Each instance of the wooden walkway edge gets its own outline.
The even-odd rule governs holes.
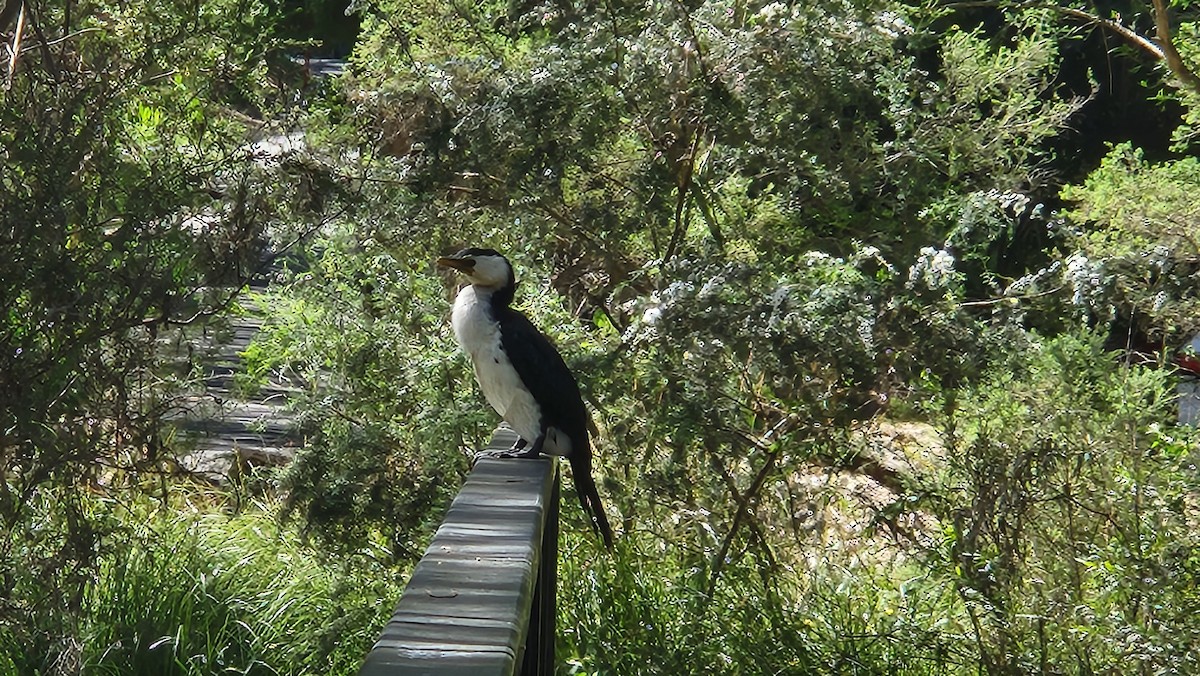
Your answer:
[[[360,671],[360,676],[409,676],[418,674],[496,676],[554,673],[554,630],[558,524],[559,484],[557,458],[509,459],[480,458],[475,465],[421,561],[417,565],[393,615]],[[500,427],[487,449],[506,450],[517,437],[510,428]]]

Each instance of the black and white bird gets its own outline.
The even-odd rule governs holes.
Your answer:
[[[454,255],[438,258],[438,265],[455,269],[466,277],[470,284],[460,290],[452,307],[451,322],[455,336],[472,361],[478,383],[487,401],[521,437],[509,452],[508,457],[536,457],[544,453],[568,458],[579,501],[608,548],[612,548],[612,534],[592,474],[591,421],[576,381],[555,346],[520,312],[511,307],[517,286],[510,261],[493,249],[467,248]]]

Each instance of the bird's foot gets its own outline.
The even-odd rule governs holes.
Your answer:
[[[541,453],[538,445],[529,446],[527,442],[523,439],[518,439],[508,450],[498,452],[494,457],[510,459],[515,458],[526,459],[539,457]]]
[[[523,450],[510,449],[501,453],[498,457],[507,458],[514,458],[523,459],[536,458],[541,456],[541,451],[531,447],[530,448]]]
[[[526,440],[518,438],[510,448],[504,450],[488,449],[480,452],[476,458],[512,459],[517,458],[523,459],[534,458],[540,456],[540,449],[539,445],[530,446]]]

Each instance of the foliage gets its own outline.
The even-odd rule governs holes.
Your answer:
[[[371,94],[361,99],[363,121],[381,153],[398,155],[420,205],[432,200],[467,207],[503,223],[519,217],[521,230],[543,242],[570,242],[565,258],[603,252],[605,270],[612,276],[647,258],[671,258],[687,246],[751,250],[762,256],[798,255],[819,238],[859,239],[908,251],[939,223],[922,223],[921,210],[966,188],[1011,187],[1029,175],[1031,150],[1059,129],[1077,105],[1048,91],[1053,78],[1054,39],[1050,29],[1031,30],[1012,50],[960,31],[939,38],[919,32],[908,9],[883,3],[837,4],[808,9],[774,3],[750,7],[714,2],[687,8],[658,4],[583,7],[571,11],[532,6],[504,14],[488,4],[476,10],[427,8],[431,18],[449,12],[473,27],[453,39],[443,32],[414,29],[424,41],[411,40],[403,22],[372,18],[365,22],[356,75]],[[941,38],[945,77],[918,67],[922,48]],[[419,12],[385,3],[371,6],[371,18]],[[432,213],[409,208],[408,213],[425,221]]]
[[[945,411],[946,464],[932,473],[924,502],[940,520],[944,538],[926,561],[956,587],[974,622],[982,670],[995,674],[1043,672],[1099,673],[1126,670],[1135,659],[1138,673],[1186,673],[1194,670],[1200,628],[1190,611],[1196,577],[1194,516],[1188,502],[1196,490],[1194,441],[1183,431],[1166,426],[1172,391],[1163,371],[1113,366],[1101,348],[1101,337],[1066,335],[1037,342],[1024,360],[994,369],[988,378],[947,400]]]
[[[706,592],[708,580],[673,543],[688,539],[686,532],[629,533],[610,561],[593,562],[574,537],[567,536],[560,566],[560,658],[574,674],[689,674],[714,673],[765,674],[793,673],[818,674],[955,674],[967,656],[954,644],[961,638],[949,630],[948,609],[935,586],[922,584],[919,579],[888,579],[888,574],[833,556],[814,569],[787,564],[764,571],[764,561],[731,564],[714,592]],[[895,574],[913,573],[897,567]]]
[[[938,127],[914,130],[918,146],[931,156],[947,158],[946,170],[950,175],[973,174],[1002,188],[1015,189],[1024,182],[1035,183],[1045,179],[1038,168],[1040,143],[1057,135],[1084,102],[1083,97],[1063,100],[1048,93],[1055,91],[1059,30],[1040,12],[1018,14],[1014,35],[997,38],[980,29],[969,32],[953,27],[941,36],[942,81],[932,86]]]
[[[146,505],[133,506],[138,515],[124,518],[127,528],[107,538],[96,572],[83,589],[81,619],[67,645],[48,651],[29,626],[0,626],[0,666],[7,660],[13,673],[169,674],[208,674],[234,671],[247,674],[307,673],[356,674],[362,657],[391,610],[391,601],[398,593],[396,572],[378,562],[378,546],[345,558],[327,559],[303,546],[295,530],[278,528],[273,507],[261,505],[232,518],[198,505],[173,505],[169,512]],[[25,584],[40,585],[34,570],[11,572]],[[41,607],[32,615],[35,621],[46,620],[53,608]]]
[[[1160,163],[1147,162],[1142,152],[1124,144],[1114,147],[1098,169],[1090,175],[1082,186],[1067,186],[1062,195],[1077,205],[1066,215],[1082,226],[1076,242],[1085,256],[1102,266],[1112,288],[1112,300],[1152,319],[1152,324],[1177,341],[1200,330],[1200,296],[1200,239],[1196,235],[1200,217],[1200,204],[1193,189],[1200,181],[1200,162],[1194,156]]]
[[[0,577],[0,626],[21,627],[33,656],[69,660],[86,584],[122,521],[114,506],[97,507],[87,494],[121,496],[159,489],[178,471],[166,418],[178,412],[177,387],[190,377],[190,364],[168,360],[164,344],[181,326],[200,323],[224,311],[261,263],[277,194],[263,186],[273,171],[247,151],[244,120],[272,104],[266,63],[272,20],[257,2],[162,2],[144,3],[24,2],[24,22],[11,43],[14,47],[0,101],[0,281],[0,568],[34,575]]]
[[[263,297],[275,311],[261,338],[245,355],[250,375],[280,369],[303,386],[295,401],[308,442],[280,479],[288,496],[284,516],[300,516],[312,534],[329,546],[357,546],[383,527],[396,557],[413,557],[423,551],[423,540],[441,512],[430,507],[448,502],[468,465],[462,449],[478,445],[492,422],[454,384],[465,377],[464,362],[440,329],[443,297],[437,279],[408,274],[409,264],[372,240],[360,241],[345,223],[333,222],[314,241],[315,254],[305,261],[291,261],[299,270],[285,272],[276,285],[289,291]]]
[[[1069,465],[1084,452],[1042,466],[1044,443],[1033,423],[1061,416],[1083,362],[1104,393],[1089,412],[1066,421],[1054,445],[1083,436],[1108,449],[1114,466],[1145,466],[1145,452],[1120,445],[1164,419],[1165,399],[1133,400],[1164,385],[1154,376],[1118,372],[1091,340],[1074,338],[1084,323],[1111,318],[1119,302],[1103,265],[1074,249],[1077,212],[1055,213],[1051,145],[1070,142],[1066,127],[1087,108],[1087,91],[1073,93],[1057,76],[1073,32],[1043,10],[1001,11],[1007,30],[939,24],[940,17],[893,3],[782,4],[462,5],[364,3],[364,30],[348,82],[367,182],[347,221],[326,238],[285,292],[299,302],[272,330],[264,364],[289,363],[310,381],[314,444],[290,470],[290,497],[316,531],[355,542],[381,526],[408,553],[422,501],[443,499],[393,467],[432,472],[449,482],[463,466],[457,450],[478,447],[491,421],[451,343],[443,318],[450,294],[428,267],[435,254],[466,244],[490,244],[512,254],[522,285],[517,299],[561,344],[601,422],[601,485],[630,542],[610,563],[591,562],[586,541],[565,556],[568,646],[580,671],[740,669],[836,671],[851,661],[871,670],[1020,671],[1026,654],[1064,671],[1088,669],[1064,637],[1032,644],[1025,615],[1035,611],[1062,632],[1079,622],[1057,606],[1033,608],[1027,570],[1099,609],[1112,602],[1030,554],[1038,539],[1016,541],[993,503],[1010,499],[1022,536],[1037,528],[1061,552],[1110,547],[1039,500],[1055,489],[1040,472]],[[916,472],[893,466],[858,435],[864,420],[880,414],[930,416],[945,424],[947,457]],[[871,609],[878,599],[845,591],[855,585],[923,600],[892,626]],[[851,539],[889,553],[896,562],[869,561],[845,577],[830,572]],[[858,505],[832,487],[812,489],[811,475],[867,482],[880,500]],[[869,524],[841,538],[796,516],[805,503],[817,523],[832,509]],[[1129,636],[1141,620],[1108,623],[1095,637]],[[1138,481],[1174,483],[1178,466],[1163,466]],[[1094,496],[1113,490],[1103,475],[1085,475]],[[985,439],[967,430],[977,418],[996,421]],[[737,597],[750,598],[759,615],[743,614]],[[1048,340],[1029,325],[1064,335]]]
[[[1034,96],[1052,78],[1053,31],[1033,31],[1014,49],[993,50],[989,41],[965,33],[948,37],[944,52],[966,79],[991,77],[1009,98],[992,109],[979,104],[985,90],[942,86],[934,73],[913,69],[923,40],[902,8],[881,3],[841,4],[818,10],[762,5],[526,7],[382,4],[364,4],[364,34],[355,56],[356,123],[364,133],[367,181],[346,224],[291,283],[306,318],[280,321],[266,356],[302,369],[316,401],[338,403],[311,408],[318,442],[290,473],[290,495],[319,522],[363,523],[354,500],[410,473],[378,473],[379,466],[426,467],[412,450],[461,430],[464,402],[448,395],[444,383],[467,381],[461,361],[447,355],[443,296],[422,277],[435,251],[482,240],[510,251],[523,269],[550,272],[551,288],[601,326],[568,331],[573,341],[630,358],[620,369],[582,350],[568,356],[611,373],[588,394],[612,415],[608,423],[644,442],[664,435],[671,442],[644,449],[645,463],[662,451],[682,463],[697,447],[743,446],[793,414],[836,426],[871,413],[889,393],[877,391],[899,366],[931,378],[961,379],[973,368],[964,360],[918,367],[908,329],[957,345],[980,342],[973,320],[955,307],[941,280],[914,282],[912,302],[906,281],[877,249],[846,242],[852,232],[913,254],[946,224],[921,216],[928,206],[953,202],[954,190],[1016,179],[1034,145],[1061,126],[1074,103]],[[976,174],[940,162],[963,159],[946,149],[986,123],[1003,132],[1013,153]],[[808,245],[835,236],[852,260],[810,258]],[[411,524],[413,515],[389,497],[367,501]],[[663,317],[662,324],[642,332],[646,312]],[[926,160],[912,159],[904,149],[921,148]],[[555,255],[530,256],[543,243]],[[699,420],[712,432],[689,432]]]
[[[1195,671],[1194,438],[1169,425],[1169,376],[1148,367],[1120,366],[1089,328],[1133,315],[1158,339],[1195,329],[1195,96],[1175,69],[1137,71],[1094,35],[1152,30],[1148,3],[1122,3],[1124,18],[1091,15],[1091,6],[847,0],[819,5],[774,2],[504,3],[357,1],[362,30],[345,79],[291,92],[276,36],[304,37],[318,29],[290,3],[160,2],[127,5],[32,4],[38,29],[0,101],[0,251],[11,264],[0,272],[1,519],[0,665],[20,672],[147,669],[335,672],[349,670],[394,594],[390,576],[417,553],[494,421],[445,325],[452,283],[431,269],[434,256],[470,243],[504,249],[518,267],[518,304],[561,345],[599,422],[597,475],[622,537],[612,558],[593,555],[594,540],[568,534],[562,558],[562,649],[572,673],[1066,673]],[[193,517],[176,526],[130,513],[127,495],[166,486],[174,472],[167,416],[180,372],[158,361],[152,347],[173,325],[220,312],[271,247],[281,254],[264,335],[246,354],[245,387],[280,369],[302,386],[295,404],[308,443],[278,478],[284,513],[325,559],[252,518]],[[1101,61],[1165,99],[1160,148],[1144,150],[1094,121]],[[248,146],[246,119],[304,105],[305,150],[269,138]],[[877,429],[922,424],[936,440],[917,451],[878,439]],[[1197,52],[1193,3],[1177,3],[1176,45],[1190,63]],[[339,612],[355,641],[341,650],[310,628]],[[1072,166],[1070,187],[1055,172],[1104,142],[1113,146],[1098,166]],[[564,509],[568,533],[586,530],[578,513]]]

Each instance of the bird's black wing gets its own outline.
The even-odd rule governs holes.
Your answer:
[[[506,308],[500,317],[502,347],[523,382],[542,409],[543,424],[555,426],[572,438],[574,444],[586,439],[586,431],[589,418],[580,393],[577,382],[552,342],[543,334],[522,313]]]
[[[613,535],[592,475],[592,453],[588,431],[590,420],[576,381],[557,349],[526,317],[517,311],[505,308],[498,317],[501,327],[502,347],[521,379],[541,408],[543,432],[547,426],[557,427],[571,439],[572,447],[568,457],[577,494],[581,505],[609,550],[613,545]]]

